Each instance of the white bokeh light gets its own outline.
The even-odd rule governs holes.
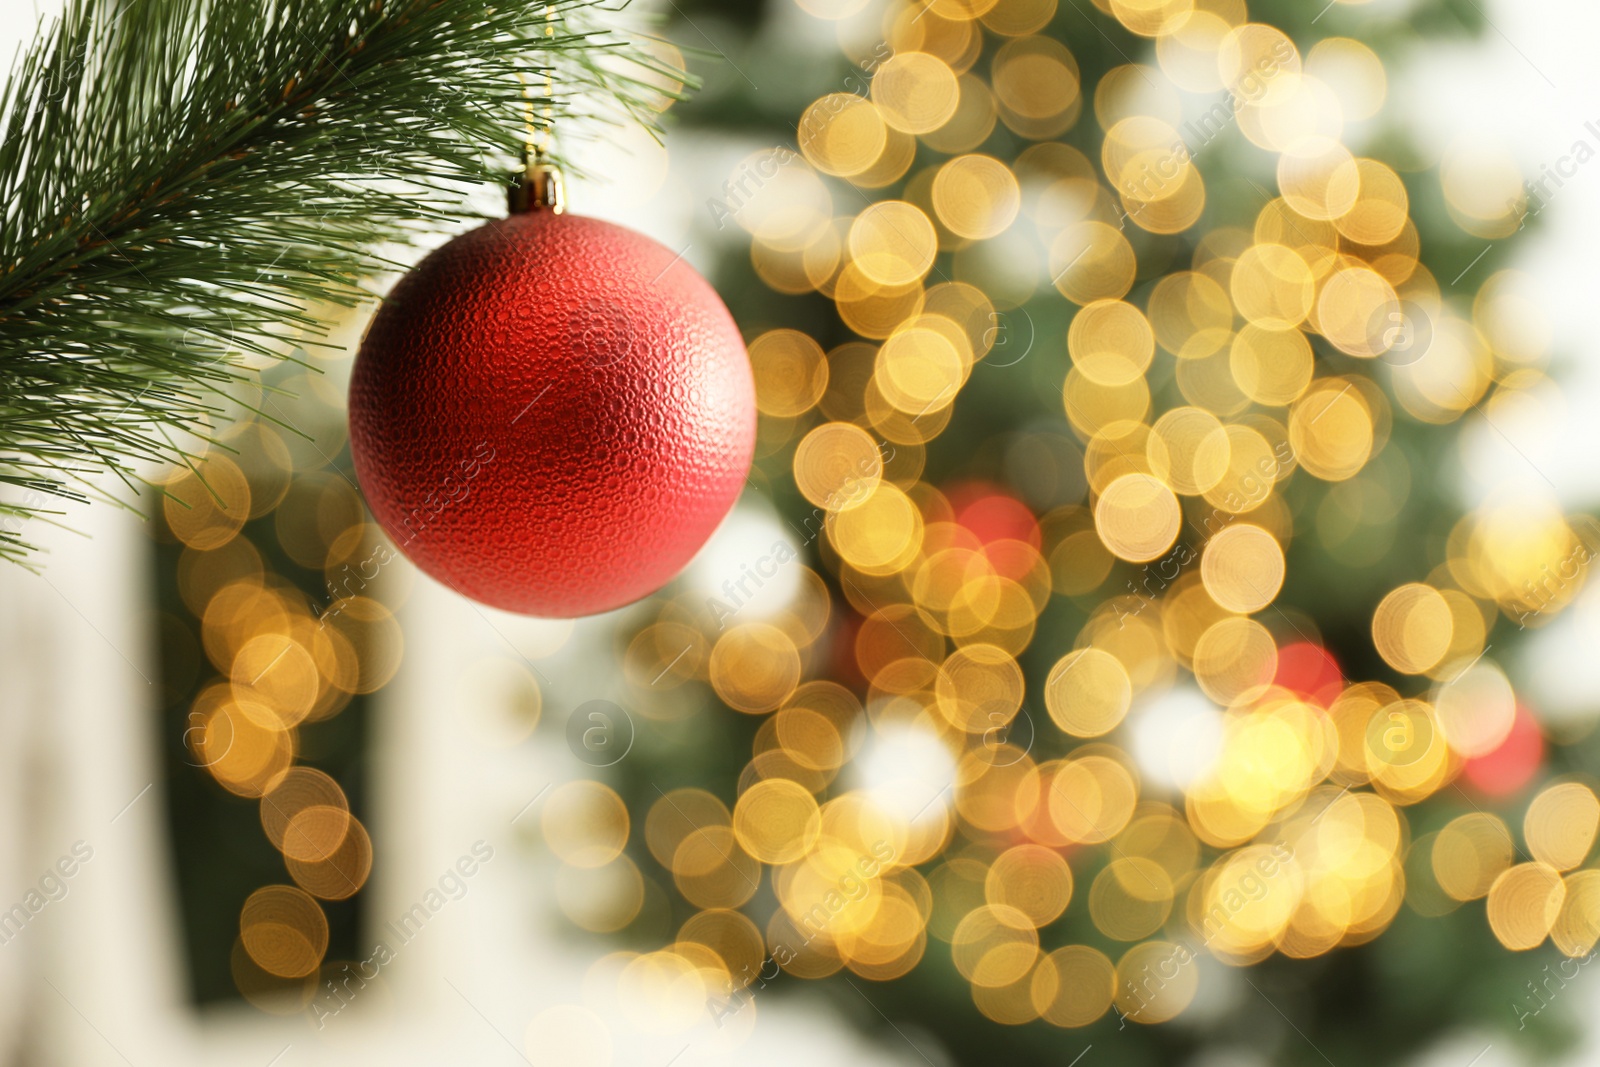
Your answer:
[[[791,530],[784,525],[765,498],[747,493],[685,570],[680,581],[698,598],[705,601],[719,620],[745,622],[766,620],[791,607],[801,592],[803,555]]]
[[[1537,718],[1550,725],[1576,729],[1600,716],[1600,659],[1591,654],[1600,636],[1600,583],[1591,583],[1566,610],[1536,632],[1516,653],[1513,671],[1517,690],[1528,701]]]
[[[890,722],[871,732],[859,754],[849,767],[854,777],[853,787],[865,791],[880,810],[905,819],[912,824],[940,813],[941,805],[952,803],[955,793],[956,760],[946,745],[932,729],[912,722]]]
[[[1177,687],[1136,708],[1128,721],[1133,753],[1141,773],[1148,783],[1174,790],[1186,789],[1209,774],[1221,751],[1224,731],[1223,712],[1195,688]]]

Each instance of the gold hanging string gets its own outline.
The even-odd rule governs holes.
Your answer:
[[[527,77],[520,70],[517,76],[522,85],[526,114],[526,129],[523,174],[513,182],[509,194],[511,213],[547,210],[554,214],[564,213],[564,182],[558,169],[548,161],[554,121],[554,60],[545,67],[543,125],[539,123],[534,97]],[[554,5],[546,3],[544,36],[550,41],[556,36],[556,21]]]
[[[526,119],[526,130],[523,159],[525,165],[533,159],[541,158],[546,154],[548,145],[548,130],[542,134],[538,127],[535,103],[527,77],[522,71],[517,71],[517,77],[522,86]],[[550,80],[548,73],[546,77],[547,87]]]

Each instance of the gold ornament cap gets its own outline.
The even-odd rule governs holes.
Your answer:
[[[529,161],[523,172],[513,177],[508,188],[508,210],[512,214],[546,211],[559,215],[565,212],[565,190],[563,176],[557,167],[536,157]]]

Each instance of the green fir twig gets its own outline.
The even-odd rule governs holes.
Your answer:
[[[557,122],[567,144],[575,132],[635,121],[656,132],[659,100],[676,95],[684,76],[654,61],[640,42],[599,22],[611,9],[587,0],[503,3],[485,0],[68,0],[67,10],[24,51],[0,99],[0,490],[0,559],[35,566],[25,524],[62,513],[62,501],[100,497],[107,472],[136,490],[142,464],[188,458],[173,441],[204,432],[233,385],[288,349],[285,340],[320,329],[304,310],[314,300],[351,305],[363,297],[357,283],[383,265],[372,250],[469,214],[462,193],[477,183],[502,180],[534,125]]]

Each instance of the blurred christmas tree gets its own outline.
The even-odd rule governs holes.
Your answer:
[[[714,279],[749,338],[763,416],[754,483],[776,504],[784,547],[760,551],[713,595],[671,588],[625,636],[634,706],[655,722],[615,778],[641,833],[647,906],[630,929],[671,947],[641,960],[711,958],[730,978],[708,1006],[719,1025],[810,977],[888,1045],[975,1062],[1068,1062],[1091,1044],[1120,1063],[1172,1063],[1210,1050],[1228,1062],[1401,1062],[1454,1027],[1487,1027],[1546,1054],[1571,1037],[1557,1019],[1522,1026],[1546,966],[1591,952],[1600,920],[1588,857],[1600,804],[1579,780],[1591,743],[1542,731],[1496,665],[1520,634],[1572,601],[1597,541],[1539,491],[1467,512],[1448,477],[1461,424],[1543,377],[1516,276],[1496,270],[1526,208],[1521,184],[1423,156],[1389,115],[1386,71],[1422,39],[1480,33],[1477,8],[1442,1],[1395,8],[1208,0],[1005,0],[685,2],[673,37],[720,53],[679,121],[744,156],[706,201],[697,242],[725,249]],[[750,715],[684,715],[709,699]],[[779,609],[762,606],[767,583],[789,590]]]

